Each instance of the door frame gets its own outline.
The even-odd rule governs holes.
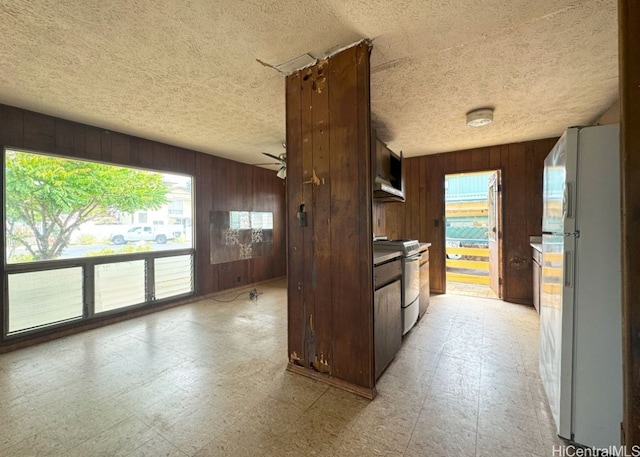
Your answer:
[[[488,183],[489,228],[491,232],[491,197],[489,194],[495,177],[495,184],[497,187],[495,191],[496,196],[494,201],[495,207],[495,240],[497,251],[497,257],[494,265],[491,254],[492,248],[492,244],[491,233],[489,233],[489,288],[501,299],[503,295],[503,279],[502,256],[503,248],[502,244],[503,240],[503,226],[502,222],[503,218],[502,211],[502,174],[501,170],[495,170]],[[494,280],[498,283],[493,284]]]
[[[443,293],[447,293],[446,266],[446,213],[445,176],[450,175],[469,173],[488,173],[498,171],[500,178],[501,191],[499,195],[500,200],[499,227],[500,232],[498,249],[499,251],[500,287],[500,292],[499,299],[504,299],[505,281],[504,276],[505,266],[504,245],[503,247],[504,233],[504,198],[506,177],[504,167],[500,166],[494,167],[467,168],[450,170],[443,163],[439,186],[441,190],[442,205],[440,217],[441,224],[437,235],[440,237],[441,255],[442,260],[432,267],[440,270],[440,274],[443,279]]]

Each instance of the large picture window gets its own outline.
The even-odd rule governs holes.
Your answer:
[[[171,249],[187,249],[192,247],[192,177],[182,176],[11,150],[7,150],[5,155],[6,189],[6,207],[5,255],[7,264]]]
[[[37,153],[6,149],[4,153],[4,235],[5,251],[4,335],[31,331],[72,320],[90,319],[97,315],[173,297],[187,295],[193,292],[193,182],[190,176],[158,172],[59,157]]]

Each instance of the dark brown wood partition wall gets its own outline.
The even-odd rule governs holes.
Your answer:
[[[275,176],[275,172],[178,147],[147,140],[0,104],[0,147],[11,147],[109,163],[146,168],[161,171],[189,174],[195,177],[196,193],[195,221],[196,241],[196,294],[201,295],[286,275],[285,244],[285,183]],[[209,238],[209,212],[216,210],[245,210],[270,211],[274,213],[274,256],[244,260],[217,265],[210,265]]]
[[[286,275],[285,201],[286,183],[275,176],[275,172],[205,154],[197,153],[196,158],[196,196],[197,267],[198,290],[207,293],[231,288]],[[274,213],[274,237],[273,256],[244,260],[212,265],[209,258],[210,248],[210,240],[209,215],[210,211],[231,211],[229,210],[270,211]]]
[[[628,447],[626,452],[631,453],[634,445],[640,445],[640,255],[640,78],[640,21],[640,3],[636,0],[619,0],[619,35],[620,69],[622,198],[622,256],[623,348],[624,388],[624,442]]]
[[[558,139],[546,139],[535,141],[424,156],[406,159],[406,203],[387,203],[385,220],[387,236],[394,238],[413,238],[432,243],[430,250],[430,279],[432,292],[443,293],[446,286],[444,240],[444,178],[446,174],[501,169],[503,186],[503,299],[511,302],[529,304],[533,302],[531,249],[528,236],[541,234],[542,204],[542,175],[544,159]]]
[[[369,397],[374,395],[372,302],[373,298],[372,275],[371,178],[370,173],[369,44],[361,43],[315,65],[292,74],[286,80],[288,187],[288,213],[289,347],[290,369],[319,378]],[[302,209],[306,215],[306,226],[302,226],[298,214]]]

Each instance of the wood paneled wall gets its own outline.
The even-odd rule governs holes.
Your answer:
[[[195,178],[196,200],[195,213],[196,253],[195,271],[196,279],[196,294],[201,295],[286,275],[285,240],[285,184],[271,171],[193,151],[73,122],[0,104],[0,146],[17,148],[109,163],[191,175]],[[274,213],[274,256],[239,261],[217,265],[210,265],[209,212],[215,210],[245,210],[270,211]]]
[[[432,243],[430,250],[430,279],[432,292],[443,293],[446,287],[445,247],[444,178],[446,174],[501,169],[502,173],[503,195],[503,297],[506,301],[528,304],[533,303],[531,248],[529,244],[529,236],[541,234],[542,205],[542,176],[544,159],[558,139],[545,139],[535,141],[431,155],[405,159],[405,181],[406,203],[387,203],[385,209],[386,234],[392,238],[413,238]]]
[[[622,227],[622,270],[623,338],[624,400],[624,429],[623,444],[628,445],[627,449],[640,445],[640,255],[640,168],[640,48],[638,44],[640,37],[640,3],[635,0],[619,0],[619,34],[621,123]]]
[[[372,208],[372,220],[373,234],[377,236],[381,236],[386,235],[386,208],[385,203],[379,202],[374,200]]]
[[[311,67],[294,73],[286,79],[288,206],[288,297],[290,369],[319,377],[367,396],[374,395],[373,344],[373,317],[371,197],[369,83],[369,44],[361,43]],[[307,215],[307,225],[301,228],[297,214],[303,204]]]

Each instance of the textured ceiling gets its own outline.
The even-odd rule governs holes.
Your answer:
[[[285,135],[284,75],[257,61],[277,65],[308,52],[316,58],[366,37],[373,41],[371,102],[374,124],[390,146],[411,156],[548,137],[560,134],[566,126],[591,123],[617,99],[618,89],[616,0],[360,0],[189,1],[161,0],[75,0],[0,0],[0,102],[249,163],[264,162],[261,150],[279,155]],[[475,129],[465,126],[465,113],[474,108],[495,107],[494,124]]]

